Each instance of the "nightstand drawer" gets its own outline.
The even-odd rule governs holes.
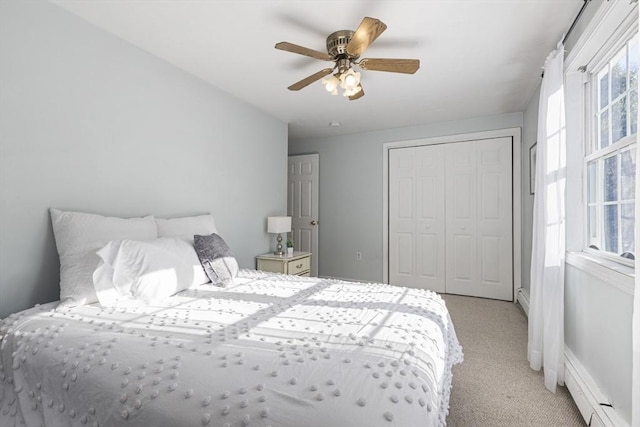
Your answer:
[[[287,270],[289,275],[296,275],[306,270],[310,270],[310,261],[309,256],[301,259],[289,261]]]
[[[263,259],[258,259],[257,266],[258,270],[273,272],[279,273],[286,274],[285,264],[281,261],[277,260]]]
[[[257,269],[263,271],[287,274],[291,275],[306,276],[310,276],[311,260],[312,253],[307,252],[296,251],[292,254],[277,255],[270,253],[257,256],[256,259]]]

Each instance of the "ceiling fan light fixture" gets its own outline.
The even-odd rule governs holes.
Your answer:
[[[379,58],[369,58],[359,59],[366,49],[386,30],[387,26],[378,19],[365,16],[356,30],[340,30],[328,35],[326,42],[327,53],[308,48],[288,42],[282,42],[276,43],[275,48],[281,50],[325,61],[332,61],[336,64],[331,68],[325,68],[291,85],[287,89],[297,91],[333,73],[335,74],[322,80],[323,87],[334,96],[338,94],[338,86],[342,89],[343,95],[351,100],[361,99],[365,94],[360,81],[360,73],[353,70],[353,64],[358,65],[360,69],[365,70],[410,74],[414,74],[419,68],[421,62],[417,59]]]
[[[337,88],[340,83],[339,79],[334,75],[331,75],[331,76],[322,80],[322,83],[327,91],[334,95],[338,94],[337,93]]]
[[[355,71],[351,68],[340,76],[340,87],[346,91],[350,91],[358,87],[360,83],[360,73]]]

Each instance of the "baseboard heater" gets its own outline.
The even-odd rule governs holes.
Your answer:
[[[527,291],[526,291],[522,288],[521,288],[517,290],[516,302],[519,303],[527,317],[528,317],[529,307],[529,295]]]
[[[629,427],[629,424],[620,418],[615,409],[604,395],[599,389],[594,381],[587,371],[573,354],[569,348],[565,347],[565,384],[577,406],[587,425],[593,427]]]
[[[617,413],[615,409],[604,395],[599,389],[589,373],[582,365],[569,348],[565,347],[565,384],[587,425],[593,427],[631,427]],[[522,307],[524,312],[528,317],[529,305],[529,294],[523,289],[518,289],[517,301]]]

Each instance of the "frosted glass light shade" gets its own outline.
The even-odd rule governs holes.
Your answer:
[[[268,233],[286,233],[291,231],[291,217],[285,216],[276,216],[272,217],[268,217]]]
[[[360,83],[360,73],[354,71],[351,67],[347,72],[343,73],[340,77],[340,86],[345,90],[352,90],[356,88]]]
[[[322,84],[326,85],[325,86],[325,89],[333,95],[337,94],[337,88],[340,83],[339,79],[335,76],[334,75],[322,80]]]

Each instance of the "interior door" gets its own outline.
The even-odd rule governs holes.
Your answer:
[[[389,283],[410,287],[427,289],[445,293],[444,259],[445,253],[445,227],[444,145],[427,146],[389,150],[389,174],[390,187],[389,211],[390,262]]]
[[[287,215],[292,217],[292,229],[291,233],[294,243],[294,249],[297,251],[312,252],[310,273],[312,277],[318,275],[318,233],[319,223],[318,214],[319,210],[318,201],[319,175],[319,154],[313,154],[303,155],[289,156],[288,161],[288,190]]]

